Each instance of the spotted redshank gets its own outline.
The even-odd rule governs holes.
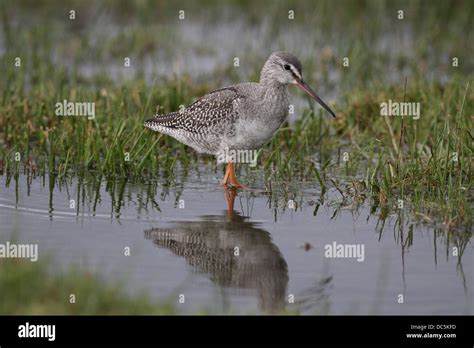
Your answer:
[[[262,69],[259,82],[242,83],[215,90],[200,98],[190,105],[178,111],[154,116],[153,118],[145,121],[145,126],[155,131],[169,135],[199,152],[219,156],[223,153],[228,151],[256,150],[268,142],[288,116],[289,104],[288,84],[294,84],[298,86],[313,98],[335,118],[334,113],[305,82],[302,76],[302,69],[301,64],[297,57],[287,52],[274,52],[268,59]],[[233,162],[229,160],[224,178],[222,183],[226,186],[229,180],[231,186],[235,188],[245,188],[236,179]]]

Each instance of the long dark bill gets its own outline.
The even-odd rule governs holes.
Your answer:
[[[302,89],[309,95],[313,98],[323,107],[335,118],[336,116],[335,114],[329,107],[312,89],[303,79],[300,79],[296,78],[296,81],[299,87]]]

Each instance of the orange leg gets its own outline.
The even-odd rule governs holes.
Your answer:
[[[237,195],[237,193],[235,189],[233,188],[229,189],[225,189],[226,193],[227,203],[228,201],[228,206],[227,215],[229,219],[232,219],[234,214],[234,201]]]
[[[226,168],[226,172],[222,182],[222,183],[225,187],[227,185],[228,177],[229,179],[230,169],[230,161]]]
[[[227,179],[230,179],[230,185],[235,188],[244,189],[248,188],[244,185],[240,184],[235,176],[234,168],[234,164],[230,161],[229,162],[227,165],[227,172],[225,178],[224,176],[225,183],[227,183]]]

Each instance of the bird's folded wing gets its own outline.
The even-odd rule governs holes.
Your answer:
[[[157,115],[153,118],[145,121],[145,126],[155,130],[163,127],[171,129],[179,129],[194,133],[200,133],[226,122],[232,123],[238,115],[238,103],[242,98],[247,98],[234,87],[228,87],[222,89],[216,90],[202,97],[182,110],[161,115]]]

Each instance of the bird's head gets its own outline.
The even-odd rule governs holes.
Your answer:
[[[302,67],[301,63],[297,57],[287,52],[276,52],[271,54],[264,66],[261,73],[260,80],[261,83],[270,83],[275,82],[286,85],[289,84],[294,84],[299,87],[314,99],[330,113],[334,117],[336,117],[334,112],[327,105],[304,80],[302,74]]]

